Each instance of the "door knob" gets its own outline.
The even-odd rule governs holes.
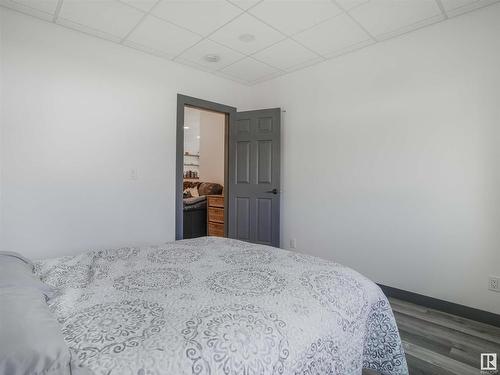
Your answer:
[[[270,193],[275,195],[278,194],[278,190],[275,188],[272,190],[266,191],[266,193]]]

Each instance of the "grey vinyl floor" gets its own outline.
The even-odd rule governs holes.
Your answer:
[[[500,328],[460,317],[399,300],[389,299],[393,309],[405,350],[409,367],[410,375],[480,375],[480,353],[499,353],[496,357],[500,359]],[[500,363],[496,366],[500,371]]]

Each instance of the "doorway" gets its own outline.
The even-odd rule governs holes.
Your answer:
[[[229,124],[231,113],[236,113],[236,108],[179,94],[177,98],[177,137],[176,216],[176,240],[212,235],[227,237],[227,195],[225,191],[228,179],[228,146]]]
[[[177,110],[176,194],[176,240],[207,235],[228,237],[245,241],[279,247],[280,241],[280,153],[281,109],[277,108],[237,112],[236,108],[179,94],[178,93]],[[223,140],[224,152],[223,183],[220,183],[221,166],[214,164],[221,158],[220,149],[215,159],[203,161],[202,151],[204,139],[203,128],[212,129],[209,120],[203,123],[202,118],[220,119],[214,121],[224,128]],[[203,170],[206,163],[210,164],[208,170],[219,170],[218,174],[206,174]],[[188,205],[192,203],[197,204],[198,212],[190,212]],[[214,181],[202,181],[208,179]]]

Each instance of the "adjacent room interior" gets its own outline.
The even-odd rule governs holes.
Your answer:
[[[183,189],[183,239],[207,236],[219,236],[224,237],[224,190],[226,167],[226,136],[227,118],[226,114],[185,106],[184,110]]]
[[[500,0],[0,0],[0,375],[41,374],[82,375],[301,374],[330,375],[460,375],[497,374],[500,368]]]

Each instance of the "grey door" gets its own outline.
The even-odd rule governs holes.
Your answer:
[[[279,247],[280,233],[280,108],[238,112],[232,117],[229,129],[228,218],[228,237],[246,241]]]

